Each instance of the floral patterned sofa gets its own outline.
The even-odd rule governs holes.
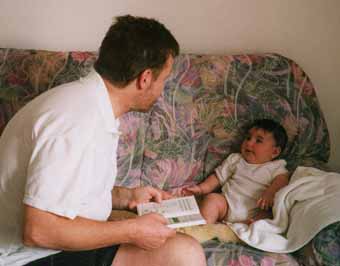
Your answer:
[[[174,67],[163,94],[150,113],[130,113],[121,118],[121,130],[123,134],[120,139],[118,161],[118,184],[131,187],[142,185],[150,185],[174,191],[179,187],[199,182],[203,179],[230,153],[236,151],[239,144],[242,126],[251,120],[259,118],[272,118],[281,122],[287,130],[289,137],[289,143],[284,155],[288,162],[288,168],[292,171],[299,165],[322,167],[328,160],[330,149],[328,130],[312,83],[306,74],[294,61],[277,54],[227,55],[206,55],[182,54],[176,58]],[[62,83],[69,82],[87,74],[96,58],[96,52],[64,52],[33,50],[7,49],[2,48],[0,52],[0,133],[14,113],[27,102],[42,92]],[[263,266],[278,265],[282,266],[301,265],[340,265],[340,223],[335,223],[322,230],[308,245],[291,254],[278,254],[261,251],[239,243],[221,241],[217,238],[202,242],[209,266],[216,265],[244,266],[259,265]]]

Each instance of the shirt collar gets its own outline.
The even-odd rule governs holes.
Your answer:
[[[93,68],[86,78],[90,83],[91,89],[95,90],[96,98],[100,111],[103,117],[106,130],[112,133],[120,135],[119,127],[120,125],[119,119],[115,118],[112,108],[111,102],[110,100],[108,91],[102,78]]]

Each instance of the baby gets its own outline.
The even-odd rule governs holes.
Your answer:
[[[275,194],[277,191],[288,184],[289,180],[288,172],[285,167],[287,163],[281,159],[275,160],[281,153],[284,149],[287,141],[287,135],[284,129],[280,124],[268,119],[261,119],[252,123],[245,138],[242,143],[240,153],[236,153],[230,154],[224,162],[220,166],[215,169],[215,173],[211,175],[204,181],[200,184],[185,188],[181,190],[182,195],[204,195],[200,205],[201,213],[208,223],[214,223],[218,221],[241,222],[249,224],[259,219],[269,218],[271,216],[270,207],[272,207]],[[222,194],[212,192],[221,187],[222,187]]]

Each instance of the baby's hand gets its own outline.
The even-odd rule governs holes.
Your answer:
[[[258,199],[257,204],[258,207],[264,210],[268,210],[269,208],[273,206],[275,193],[273,193],[270,191],[266,190],[260,198]]]
[[[184,196],[197,195],[201,195],[202,193],[201,189],[199,185],[194,185],[194,186],[183,188],[181,191],[181,195]]]

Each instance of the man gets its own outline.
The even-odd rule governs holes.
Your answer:
[[[152,19],[128,16],[122,16],[111,26],[104,39],[93,71],[86,77],[77,81],[59,86],[40,95],[20,110],[8,124],[0,140],[0,265],[58,266],[107,265],[137,265],[205,265],[204,254],[200,245],[190,237],[179,234],[167,227],[165,218],[155,213],[121,221],[106,221],[112,208],[135,208],[138,203],[152,200],[159,201],[168,197],[166,192],[150,187],[144,187],[131,189],[114,186],[116,174],[116,153],[118,142],[119,116],[130,111],[147,111],[161,94],[165,82],[171,71],[174,58],[179,52],[178,43],[168,30],[160,23]]]

